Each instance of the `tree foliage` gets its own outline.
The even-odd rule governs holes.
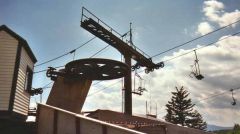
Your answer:
[[[170,101],[169,100],[167,105],[166,103],[166,109],[167,113],[165,117],[165,120],[172,123],[197,129],[205,130],[207,126],[206,122],[204,121],[200,113],[198,113],[198,111],[193,109],[193,108],[195,105],[194,103],[193,105],[191,99],[188,98],[189,94],[187,90],[185,90],[182,86],[179,90],[176,86],[176,91],[174,92],[172,92],[172,97]]]
[[[240,125],[238,124],[234,124],[233,130],[240,130]]]

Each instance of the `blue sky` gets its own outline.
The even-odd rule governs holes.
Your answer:
[[[232,16],[227,14],[236,14],[233,18],[239,17],[240,0],[233,0],[212,2],[208,3],[202,0],[183,0],[179,1],[163,0],[139,1],[141,0],[123,0],[119,1],[113,0],[72,0],[71,2],[64,0],[43,0],[39,1],[35,0],[0,0],[0,25],[5,24],[28,41],[31,48],[40,63],[58,56],[75,48],[93,37],[95,37],[80,27],[81,11],[82,6],[84,6],[120,33],[126,33],[129,29],[129,23],[133,22],[133,40],[134,44],[143,50],[149,55],[153,55],[180,44],[200,35],[207,31],[215,29],[227,23]],[[170,96],[168,92],[164,93],[158,89],[163,89],[173,91],[175,86],[183,84],[190,90],[193,95],[194,99],[202,96],[197,96],[196,90],[191,91],[192,84],[198,84],[200,83],[182,82],[177,81],[188,76],[182,72],[190,71],[188,67],[192,63],[183,62],[184,60],[175,61],[166,65],[166,70],[160,70],[155,73],[151,74],[152,78],[145,76],[152,82],[153,86],[152,92],[158,91],[165,95]],[[181,48],[183,51],[176,50],[169,52],[154,59],[155,62],[160,61],[168,56],[171,56],[196,47],[198,45],[203,45],[217,40],[223,36],[230,34],[239,30],[239,24],[190,44]],[[76,59],[87,58],[108,44],[96,39],[76,52]],[[61,66],[72,60],[72,54],[61,59],[39,67],[35,67],[35,71],[46,69],[49,66]],[[33,87],[40,87],[50,82],[49,78],[46,78],[45,73],[34,74]],[[140,98],[134,96],[138,102],[134,102],[134,112],[140,114],[144,111],[144,101],[150,98],[149,94]],[[99,96],[111,100],[106,94],[115,94],[119,98],[117,102],[115,110],[121,111],[121,95],[118,87],[111,89],[115,92],[103,92]],[[96,56],[98,57],[120,59],[120,54],[112,48],[108,48],[107,50]],[[90,98],[86,103],[83,109],[90,110],[94,110],[94,108],[110,108],[111,106],[98,105],[94,105]],[[208,115],[204,116],[209,122],[221,125],[232,125],[230,120],[226,123],[222,123],[210,115],[211,111]],[[205,81],[202,88],[212,88],[215,86],[208,86],[218,83],[209,83]],[[93,91],[108,85],[103,83],[93,87]],[[162,81],[163,85],[154,86],[154,81]],[[160,111],[164,112],[164,103],[160,103]],[[177,69],[180,76],[170,75]],[[159,96],[152,95],[151,99],[158,101]],[[205,56],[212,54],[212,50],[206,50]],[[46,100],[49,89],[44,92],[44,100]],[[212,93],[210,90],[204,90],[205,95]],[[206,112],[206,106],[200,110]],[[211,13],[211,8],[217,11]],[[204,59],[204,61],[213,62],[208,59]],[[40,97],[36,96],[34,97],[38,101]],[[159,117],[162,118],[165,114],[160,114]],[[202,21],[204,25],[199,29]],[[218,65],[220,60],[213,64]],[[167,96],[163,102],[169,99]],[[216,57],[220,56],[216,52]],[[218,18],[215,18],[217,13]],[[237,64],[237,61],[232,62]],[[209,65],[207,64],[206,71]],[[160,77],[164,74],[163,78]],[[183,71],[180,73],[179,70]]]

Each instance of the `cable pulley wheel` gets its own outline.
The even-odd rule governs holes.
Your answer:
[[[93,58],[90,58],[86,59],[81,59],[70,62],[66,64],[65,69],[66,73],[69,74],[73,74],[78,76],[79,77],[85,78],[93,80],[108,80],[120,78],[126,76],[128,71],[130,68],[129,66],[124,63],[118,61],[107,59]]]

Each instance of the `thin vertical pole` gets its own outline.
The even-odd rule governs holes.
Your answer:
[[[40,103],[42,103],[42,94],[40,94]]]
[[[130,69],[129,67],[127,74],[128,75],[124,77],[124,85],[125,93],[124,91],[125,97],[125,103],[124,101],[125,106],[124,110],[125,112],[123,113],[130,115],[132,115],[132,83],[131,79],[132,81],[131,74],[131,68]],[[128,56],[124,55],[125,61],[126,64],[130,67],[131,67],[131,57],[132,56]]]
[[[156,118],[158,114],[157,111],[157,102],[156,104]]]
[[[146,100],[146,116],[148,114],[147,109],[147,107],[148,105]]]
[[[121,83],[122,81],[121,85],[122,85],[121,89],[122,87],[122,114],[124,111],[124,97],[125,99],[124,95],[124,91],[125,93],[124,88],[124,78],[122,78]],[[121,62],[123,62],[123,55],[121,53]]]

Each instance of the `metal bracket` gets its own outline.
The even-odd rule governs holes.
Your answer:
[[[46,76],[51,78],[51,80],[55,81],[56,80],[58,75],[57,76],[58,72],[54,70],[56,70],[56,69],[52,67],[48,67],[48,69],[46,73]]]
[[[28,93],[32,96],[36,95],[41,94],[43,93],[43,89],[41,88],[33,88],[33,89],[28,91]]]
[[[164,66],[164,62],[160,62],[154,65],[154,66],[150,68],[146,68],[145,71],[146,75],[147,74],[150,72],[154,71],[154,69],[157,69],[165,67]]]

